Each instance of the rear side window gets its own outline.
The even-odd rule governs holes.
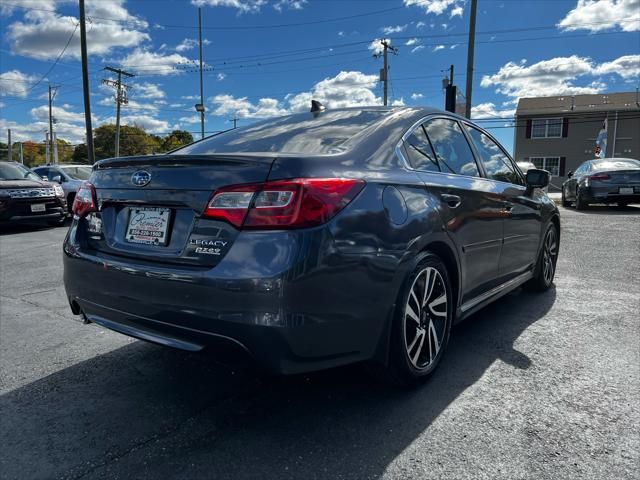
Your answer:
[[[504,152],[499,145],[488,136],[475,128],[465,124],[465,127],[470,135],[479,155],[481,161],[487,174],[488,178],[499,181],[521,185],[525,184],[510,159]]]
[[[472,151],[457,121],[449,119],[435,119],[426,122],[424,125],[426,132],[435,152],[438,163],[443,172],[459,174],[469,176],[480,176]]]
[[[420,125],[405,139],[405,149],[410,163],[413,168],[423,171],[440,171],[438,164],[428,139],[422,125]]]

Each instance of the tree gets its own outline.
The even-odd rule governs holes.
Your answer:
[[[187,131],[181,130],[174,130],[167,136],[163,139],[162,144],[162,149],[164,152],[176,149],[182,146],[189,144],[193,142],[193,138],[192,134]]]
[[[24,141],[23,144],[23,152],[24,164],[30,167],[32,167],[46,163],[45,162],[45,147],[43,144],[39,144],[32,141]]]
[[[146,155],[159,151],[160,147],[160,143],[151,136],[146,133],[143,128],[136,126],[125,126],[120,127],[120,156]],[[96,128],[94,132],[94,139],[95,155],[96,159],[112,158],[115,154],[115,134],[116,130],[115,125],[109,124]]]
[[[59,163],[68,163],[71,161],[74,151],[74,147],[67,141],[59,138],[57,139],[58,153],[58,159]]]
[[[7,160],[8,158],[8,144],[6,144],[2,142],[0,142],[0,160]]]
[[[88,158],[88,153],[86,144],[82,143],[84,144],[79,144],[74,148],[71,160],[73,164],[74,163],[89,163]]]

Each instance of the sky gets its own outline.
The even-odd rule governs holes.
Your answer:
[[[193,106],[201,100],[198,67],[198,7],[202,12],[206,133],[232,128],[234,117],[240,127],[260,119],[308,110],[313,97],[330,108],[382,104],[382,85],[379,81],[381,39],[387,39],[398,52],[389,56],[389,100],[391,104],[444,107],[442,80],[454,64],[454,83],[465,92],[470,0],[86,0],[92,127],[115,122],[114,90],[102,81],[115,78],[105,67],[120,68],[136,76],[126,79],[129,104],[122,106],[122,124],[136,125],[161,136],[175,129],[185,129],[200,138],[200,119]],[[633,91],[640,86],[640,0],[478,0],[472,104],[472,117],[511,150],[514,131],[509,122],[521,97]],[[0,5],[0,141],[6,141],[7,129],[11,128],[13,141],[43,141],[48,127],[48,86],[55,86],[53,114],[57,136],[75,144],[84,142],[84,119],[77,0],[1,0]]]

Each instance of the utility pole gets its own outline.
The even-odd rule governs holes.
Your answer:
[[[238,119],[237,117],[233,117],[235,118],[229,120],[233,122],[233,129],[236,129],[237,127],[237,123]]]
[[[203,71],[202,38],[202,18],[201,9],[199,6],[198,11],[198,16],[199,38],[199,62],[200,84],[200,101],[201,109],[199,110],[200,114],[201,126],[201,138],[204,138],[205,125],[204,127],[205,118],[203,88]]]
[[[121,104],[128,104],[127,88],[130,86],[122,83],[122,77],[123,75],[130,78],[136,76],[121,69],[117,69],[112,67],[105,67],[106,70],[116,73],[118,76],[116,81],[108,79],[104,79],[102,83],[116,88],[115,98],[116,102],[116,123],[115,146],[115,157],[119,157],[120,131],[120,116]]]
[[[11,133],[11,129],[8,129],[8,161],[11,162],[12,160],[12,144]]]
[[[383,105],[387,107],[388,101],[388,80],[389,76],[388,73],[389,69],[388,62],[388,51],[390,51],[397,56],[398,48],[392,47],[387,39],[383,39],[379,41],[383,45],[383,50],[382,54],[374,54],[374,58],[378,58],[382,55],[383,57],[383,67],[380,71],[380,79],[383,83]]]
[[[23,142],[20,142],[20,163],[23,164],[24,164],[23,147]]]
[[[54,99],[57,92],[57,87],[52,87],[50,84],[48,88],[49,110],[49,133],[50,151],[53,156],[54,148],[54,141],[55,143],[53,132],[53,127],[54,119],[52,113],[52,104]],[[53,159],[55,160],[50,163],[57,163],[57,159]]]
[[[471,114],[472,91],[473,77],[474,52],[475,40],[476,14],[477,10],[477,0],[471,0],[470,21],[469,31],[468,48],[467,64],[465,102],[465,117],[471,119]]]
[[[95,163],[95,158],[91,116],[88,65],[86,39],[86,30],[85,9],[84,0],[79,0],[80,33],[81,49],[82,72],[83,82],[84,109],[85,117],[86,139],[87,153],[88,159],[91,164]]]

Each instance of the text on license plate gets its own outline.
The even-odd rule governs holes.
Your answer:
[[[31,204],[31,212],[45,212],[46,210],[46,205],[44,204]]]
[[[619,194],[628,195],[635,193],[633,187],[620,187],[619,190]]]
[[[171,211],[167,208],[147,207],[130,207],[129,220],[125,238],[127,242],[155,245],[166,245]]]

